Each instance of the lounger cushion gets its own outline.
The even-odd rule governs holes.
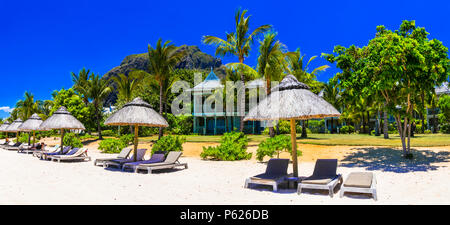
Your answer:
[[[329,178],[325,178],[323,179],[314,179],[302,180],[301,183],[306,184],[311,184],[322,185],[326,185],[332,181],[333,180]]]
[[[369,188],[370,188],[372,184],[373,177],[373,173],[369,172],[353,172],[351,173],[350,173],[343,185],[346,187]]]
[[[260,174],[253,177],[250,177],[250,179],[251,181],[263,184],[265,183],[270,184],[279,179],[286,176],[282,175],[274,175],[264,174]]]

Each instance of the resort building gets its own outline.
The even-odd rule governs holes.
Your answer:
[[[226,108],[225,103],[222,109],[216,108],[214,103],[208,104],[209,101],[213,101],[215,90],[219,89],[224,87],[219,77],[218,78],[211,68],[211,71],[205,80],[190,90],[192,92],[193,100],[193,133],[205,135],[213,135],[220,134],[240,128],[240,117],[238,116],[236,104],[235,103],[234,112],[227,114],[232,114],[226,116],[225,109]],[[264,128],[261,126],[261,122],[257,121],[250,121],[244,123],[244,133],[251,134],[260,134]],[[257,88],[265,84],[261,79],[247,83],[246,88]],[[248,111],[248,104],[246,104],[246,114]]]

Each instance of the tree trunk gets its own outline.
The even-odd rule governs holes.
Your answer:
[[[362,111],[362,120],[361,121],[363,129],[362,128],[362,133],[366,133],[365,119],[364,114]]]
[[[163,86],[161,81],[160,84],[160,99],[159,104],[160,102],[159,112],[162,117],[163,113]],[[163,135],[163,129],[161,126],[159,129],[159,133],[158,140],[160,140]]]
[[[388,128],[388,118],[386,106],[386,103],[384,103],[383,122],[383,129],[384,139],[389,139]]]
[[[370,114],[368,110],[367,112],[367,122],[368,134],[370,135],[371,134],[370,123]]]
[[[405,138],[401,123],[401,119],[400,116],[398,116],[395,118],[396,122],[398,131],[401,139],[403,155],[405,156],[406,154],[406,147]]]
[[[421,132],[423,135],[425,127],[424,120],[424,115],[423,111],[425,110],[426,113],[425,101],[424,98],[424,94],[423,92],[421,93],[422,107],[423,107],[421,111],[420,110],[421,124]]]
[[[245,86],[243,86],[240,91],[244,93],[241,93],[241,98],[239,101],[241,102],[240,106],[240,110],[241,114],[239,115],[240,119],[240,132],[243,132],[244,130],[244,124],[245,106]],[[244,82],[245,78],[243,73],[241,71],[240,78],[244,85]],[[239,59],[240,63],[244,63],[244,56],[239,56]]]
[[[292,151],[293,167],[293,175],[294,177],[298,177],[298,173],[297,154],[296,135],[295,122],[294,118],[290,120],[291,136]]]
[[[331,134],[333,134],[333,127],[334,119],[335,118],[331,117],[330,131]]]
[[[303,120],[302,121],[302,130],[301,137],[303,138],[307,138],[307,134],[306,127],[307,127],[306,125],[307,121]]]
[[[97,125],[99,137],[99,140],[102,140],[103,139],[101,131],[101,125],[100,123],[101,117],[100,113],[101,114],[99,110],[97,113]]]

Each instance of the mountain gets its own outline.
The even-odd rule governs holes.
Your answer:
[[[177,51],[181,51],[185,50],[186,54],[178,64],[177,63],[176,69],[185,69],[202,70],[208,73],[212,67],[214,71],[220,78],[225,77],[225,67],[222,63],[221,59],[215,57],[210,55],[203,52],[197,46],[193,46],[181,45]],[[148,53],[142,53],[140,54],[135,54],[126,56],[119,66],[113,68],[104,75],[103,78],[108,80],[112,77],[116,76],[121,73],[126,75],[134,69],[143,70],[147,71],[148,67]],[[105,106],[114,105],[117,99],[117,92],[114,85],[114,91],[110,94],[105,102]]]

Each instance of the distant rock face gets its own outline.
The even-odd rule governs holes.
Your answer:
[[[216,74],[222,79],[225,75],[225,67],[222,63],[221,59],[212,56],[208,54],[204,53],[196,46],[190,46],[184,45],[179,47],[178,51],[185,51],[186,55],[182,59],[176,66],[177,69],[192,69],[209,71],[212,67]],[[135,54],[126,56],[119,66],[115,67],[106,73],[102,78],[108,80],[112,77],[117,76],[122,73],[126,75],[134,69],[143,70],[148,71],[148,53],[143,53],[141,54]],[[114,91],[110,94],[105,102],[105,106],[114,105],[117,99],[117,92],[113,84]]]

